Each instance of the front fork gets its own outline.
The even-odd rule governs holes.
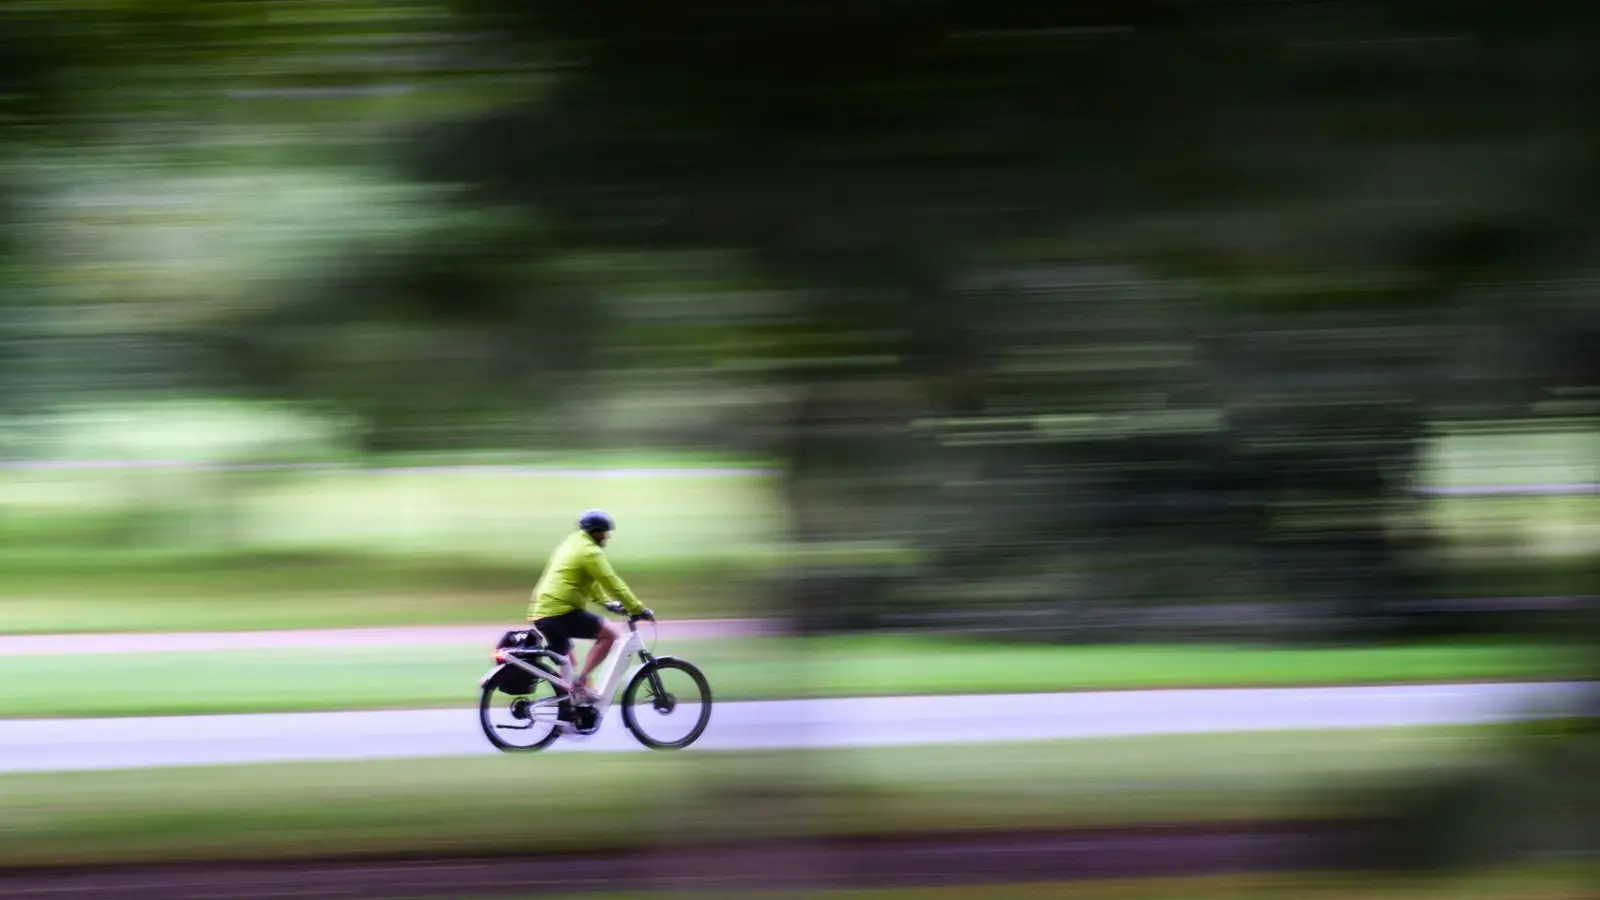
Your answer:
[[[659,674],[659,668],[653,665],[655,658],[649,652],[641,651],[639,655],[645,668],[652,706],[658,713],[669,714],[674,704],[661,682]]]

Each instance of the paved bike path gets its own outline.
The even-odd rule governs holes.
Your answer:
[[[694,750],[711,751],[964,743],[1191,733],[1475,724],[1570,711],[1590,685],[1579,682],[1157,691],[771,701],[718,704],[709,728]],[[494,754],[479,730],[475,710],[456,709],[104,719],[0,720],[0,772],[31,772],[186,765],[478,755]],[[549,752],[643,752],[613,714],[596,736],[559,741]]]

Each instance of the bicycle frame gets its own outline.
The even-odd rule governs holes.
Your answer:
[[[629,678],[653,660],[653,655],[646,649],[635,622],[629,621],[629,635],[614,650],[606,664],[595,706],[599,717],[603,718],[614,700],[616,693]],[[484,685],[506,666],[514,666],[535,677],[551,683],[559,690],[570,692],[573,688],[574,671],[571,658],[547,650],[542,652],[559,662],[563,675],[558,677],[514,655],[514,647],[496,650],[495,657],[499,663],[485,675],[479,685]],[[630,661],[637,654],[639,664],[630,668]],[[541,701],[539,705],[546,705],[555,701]]]

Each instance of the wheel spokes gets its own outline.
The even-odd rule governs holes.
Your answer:
[[[689,672],[679,668],[665,666],[651,672],[634,698],[632,723],[649,742],[668,747],[682,745],[696,737],[703,726],[708,709],[700,686]]]
[[[500,743],[503,749],[537,749],[552,740],[556,727],[558,698],[552,697],[535,698],[534,694],[512,695],[496,689],[480,705],[480,719],[485,730],[496,743]],[[536,684],[533,689],[537,693],[542,688]],[[502,738],[492,738],[497,733]]]

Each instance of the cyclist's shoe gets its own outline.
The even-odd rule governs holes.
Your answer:
[[[572,700],[581,705],[589,705],[594,703],[599,699],[597,694],[593,691],[587,680],[574,686],[571,692]]]

